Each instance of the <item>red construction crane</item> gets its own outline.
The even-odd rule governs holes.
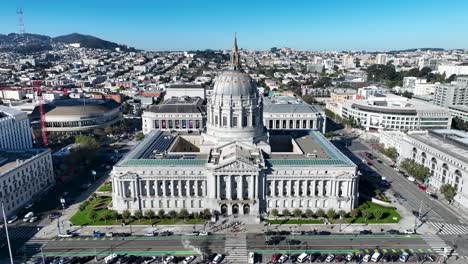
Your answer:
[[[38,102],[40,118],[41,130],[43,144],[44,146],[48,146],[48,142],[46,130],[45,115],[43,103],[42,90],[40,86],[40,81],[34,81],[33,83],[34,89],[37,93],[37,102]]]

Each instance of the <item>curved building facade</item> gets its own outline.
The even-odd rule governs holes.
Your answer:
[[[121,106],[113,100],[85,99],[66,99],[62,100],[55,100],[52,102],[44,105],[45,119],[47,132],[58,133],[74,133],[91,130],[99,128],[104,128],[114,124],[122,120]],[[40,120],[38,107],[32,112],[32,117],[36,126],[40,126]]]

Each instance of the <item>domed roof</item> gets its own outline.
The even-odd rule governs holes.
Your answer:
[[[234,70],[230,70],[222,73],[216,78],[213,90],[213,96],[218,97],[216,96],[229,97],[231,96],[236,97],[241,97],[254,96],[257,92],[257,87],[255,81],[252,80],[249,75],[243,72]]]

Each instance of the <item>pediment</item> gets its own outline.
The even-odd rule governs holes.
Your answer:
[[[220,170],[224,171],[228,171],[247,170],[258,170],[258,166],[254,165],[256,164],[246,162],[238,159],[236,159],[231,162],[230,162],[223,164],[218,165],[215,169],[216,171]]]

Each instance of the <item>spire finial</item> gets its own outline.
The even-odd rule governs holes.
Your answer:
[[[231,55],[231,65],[233,68],[233,70],[240,70],[240,56],[238,52],[237,39],[237,35],[235,31],[234,36],[234,44]]]

